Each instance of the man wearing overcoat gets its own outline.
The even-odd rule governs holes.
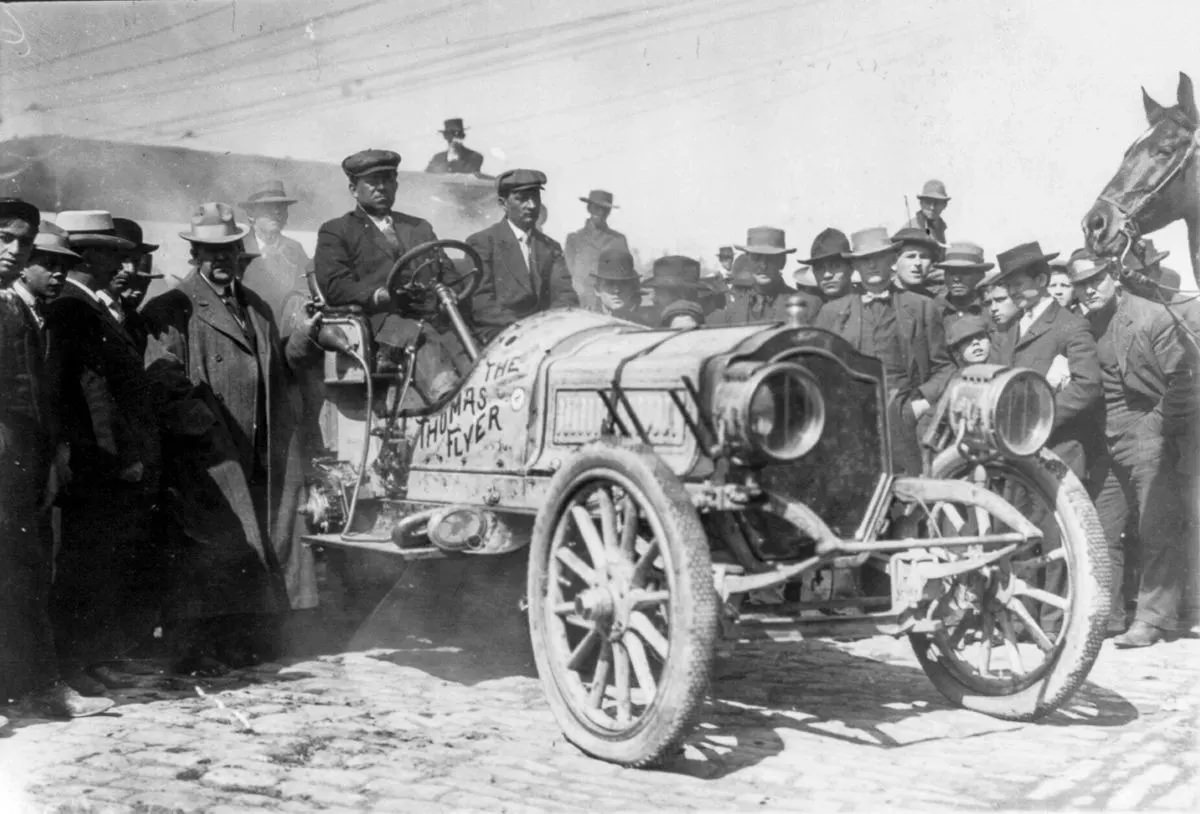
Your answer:
[[[572,277],[572,283],[584,308],[591,308],[596,300],[596,294],[593,290],[591,276],[595,273],[600,255],[606,250],[610,249],[628,252],[629,248],[624,235],[608,226],[608,220],[615,206],[612,192],[598,189],[589,192],[588,196],[578,199],[586,204],[588,217],[581,229],[567,235],[565,242],[565,258]]]
[[[137,342],[114,317],[102,295],[134,245],[117,235],[110,212],[92,210],[60,212],[56,224],[67,232],[70,248],[82,257],[69,271],[61,294],[46,305],[48,393],[58,408],[58,440],[69,448],[70,490],[61,497],[61,547],[57,556],[52,608],[58,651],[65,679],[82,691],[103,690],[87,677],[154,629],[149,619],[143,618],[144,630],[130,629],[132,574],[129,567],[145,552],[151,535],[160,467],[160,445],[149,383]]]
[[[560,245],[535,227],[541,210],[541,192],[547,180],[542,171],[514,168],[497,177],[498,202],[505,215],[499,222],[468,237],[466,242],[480,254],[483,264],[483,276],[471,302],[474,323],[482,339],[487,341],[516,320],[551,308],[579,306],[580,302]]]
[[[281,611],[315,607],[317,600],[312,553],[298,541],[297,510],[304,486],[299,393],[290,366],[306,356],[308,328],[298,331],[284,348],[270,306],[241,280],[246,264],[242,241],[249,230],[237,224],[227,203],[203,203],[192,213],[189,231],[179,233],[191,246],[193,271],[175,288],[149,301],[143,311],[151,332],[145,360],[159,390],[168,461],[166,506],[172,551],[167,611],[178,668],[211,673],[271,656]]]
[[[262,185],[239,204],[246,214],[251,230],[244,241],[247,255],[256,255],[248,266],[245,274],[246,282],[272,307],[278,324],[282,324],[285,318],[284,307],[295,308],[291,303],[308,301],[309,293],[305,276],[309,263],[309,257],[299,242],[283,233],[288,223],[289,207],[298,202],[287,194],[282,181],[272,180]]]
[[[1106,415],[1105,434],[1108,445],[1096,507],[1109,544],[1113,578],[1110,632],[1121,633],[1125,616],[1122,584],[1125,556],[1121,535],[1131,514],[1137,518],[1141,573],[1134,624],[1115,639],[1117,647],[1145,647],[1178,634],[1180,605],[1185,582],[1186,480],[1178,469],[1186,431],[1200,419],[1194,362],[1184,351],[1187,338],[1163,305],[1133,294],[1120,282],[1117,261],[1076,253],[1067,269],[1078,298],[1088,307],[1087,319],[1097,340]]]

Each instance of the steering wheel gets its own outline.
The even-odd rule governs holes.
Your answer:
[[[401,307],[406,311],[432,315],[436,313],[441,304],[438,292],[439,287],[450,294],[457,303],[467,300],[474,294],[481,281],[482,260],[478,252],[465,242],[448,239],[441,239],[420,244],[405,252],[393,265],[386,280],[386,290],[392,299],[393,307]],[[456,249],[462,252],[472,265],[468,270],[451,260],[441,251],[446,248]]]

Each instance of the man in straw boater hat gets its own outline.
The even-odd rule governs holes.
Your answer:
[[[1186,429],[1200,420],[1200,401],[1195,386],[1195,359],[1184,352],[1188,338],[1163,305],[1129,293],[1122,282],[1118,262],[1079,250],[1071,256],[1067,270],[1077,295],[1088,309],[1086,318],[1097,341],[1104,404],[1107,447],[1095,503],[1108,542],[1114,577],[1109,627],[1118,647],[1144,647],[1178,636],[1182,595],[1186,581],[1186,484],[1177,464],[1185,451]],[[1134,624],[1126,631],[1123,585],[1125,554],[1122,535],[1132,514],[1137,520],[1136,541],[1141,570]]]
[[[921,470],[921,457],[917,441],[916,422],[937,400],[953,372],[953,367],[946,350],[943,327],[930,298],[892,287],[892,273],[897,247],[882,226],[857,231],[851,235],[851,250],[844,255],[862,280],[863,292],[853,291],[825,304],[818,315],[816,326],[840,335],[860,352],[883,361],[893,428],[893,464],[898,473],[917,474]]]
[[[503,213],[502,220],[468,237],[467,242],[480,254],[484,265],[482,279],[471,301],[473,318],[482,339],[488,341],[503,329],[517,320],[552,308],[578,306],[580,301],[575,289],[560,245],[536,227],[542,210],[541,193],[548,180],[543,172],[529,169],[512,169],[497,177],[497,202]]]
[[[788,320],[788,306],[790,298],[797,297],[801,301],[802,319],[806,324],[812,322],[821,306],[820,298],[809,292],[798,292],[789,287],[783,279],[783,270],[787,261],[787,255],[794,253],[797,249],[786,247],[785,231],[768,225],[748,228],[746,244],[735,247],[748,258],[746,267],[754,279],[754,286],[747,296],[736,299],[724,311],[712,316],[710,325],[737,325],[761,322],[780,322]]]
[[[58,491],[54,475],[53,400],[46,391],[44,364],[45,344],[42,303],[62,285],[65,266],[79,259],[66,243],[65,234],[44,228],[38,208],[20,199],[0,198],[0,583],[0,705],[22,696],[34,712],[59,717],[79,717],[103,712],[114,704],[110,699],[86,698],[61,681],[48,603],[53,569],[53,542],[49,526],[49,506]],[[0,728],[8,722],[0,715]]]
[[[596,267],[600,254],[607,249],[616,249],[630,252],[625,235],[607,226],[612,209],[617,208],[613,202],[613,194],[607,190],[594,189],[587,196],[578,199],[585,203],[588,216],[582,228],[567,235],[564,245],[564,251],[567,265],[571,273],[573,284],[583,306],[589,308],[594,304],[596,296],[592,289],[590,276]]]
[[[480,173],[484,157],[479,153],[469,149],[463,144],[466,128],[461,118],[451,118],[444,121],[444,128],[440,131],[447,144],[447,149],[433,156],[426,168],[426,173],[454,173],[463,174]]]
[[[935,309],[942,321],[944,330],[948,330],[953,322],[965,316],[983,316],[984,308],[979,287],[988,271],[994,268],[994,264],[985,261],[983,248],[971,242],[954,242],[948,247],[942,260],[935,265],[944,272],[944,290],[934,297]]]
[[[193,272],[172,289],[148,301],[143,311],[150,332],[145,362],[161,396],[166,456],[164,506],[168,560],[164,629],[177,672],[218,674],[230,666],[244,666],[277,654],[279,627],[285,610],[315,607],[317,600],[312,556],[298,540],[297,513],[304,486],[299,395],[291,369],[305,355],[316,320],[310,320],[285,341],[280,338],[271,307],[242,281],[247,258],[243,242],[250,229],[235,222],[233,207],[217,201],[197,205],[179,236],[189,244]]]
[[[57,555],[51,607],[61,672],[69,683],[84,694],[101,694],[108,685],[119,687],[108,664],[153,632],[153,620],[134,614],[134,563],[146,552],[152,532],[152,509],[158,497],[161,451],[153,398],[138,344],[109,309],[105,293],[134,244],[118,235],[111,214],[105,210],[59,212],[56,225],[67,233],[68,246],[81,257],[71,265],[60,295],[44,306],[47,338],[47,378],[53,403],[58,405],[59,445],[71,473],[70,497],[61,501],[61,545]]]
[[[641,305],[641,282],[630,253],[619,248],[609,248],[600,253],[596,267],[591,276],[596,295],[596,303],[590,310],[648,326],[653,325],[655,316],[652,308]]]
[[[271,306],[279,323],[284,322],[284,309],[289,300],[307,301],[309,292],[305,275],[309,262],[309,257],[299,242],[282,234],[288,223],[289,208],[298,201],[287,194],[281,180],[271,180],[261,185],[238,205],[245,211],[251,230],[244,241],[247,254],[257,254],[246,270],[246,282]],[[294,311],[296,303],[289,308]]]

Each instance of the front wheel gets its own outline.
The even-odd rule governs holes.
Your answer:
[[[581,451],[555,475],[533,530],[528,573],[529,621],[534,657],[551,708],[567,739],[592,756],[634,768],[654,764],[670,752],[687,733],[707,689],[717,631],[718,607],[705,533],[683,485],[656,455],[646,448],[601,444]]]
[[[909,635],[920,665],[941,693],[961,706],[1004,719],[1032,720],[1050,713],[1067,701],[1087,677],[1100,649],[1106,629],[1111,578],[1107,547],[1095,508],[1077,477],[1052,453],[1045,450],[1024,459],[998,459],[981,465],[967,461],[954,449],[947,449],[932,463],[932,477],[970,480],[998,494],[1041,529],[1044,538],[1039,544],[1016,547],[1012,554],[986,566],[945,580],[939,609],[944,625],[934,632]],[[936,504],[929,508],[928,536],[1007,531],[1007,527],[975,507]]]

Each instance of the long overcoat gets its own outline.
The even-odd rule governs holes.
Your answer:
[[[170,445],[178,454],[170,473],[178,487],[204,485],[194,493],[178,490],[166,504],[187,535],[201,538],[193,541],[218,548],[229,540],[243,552],[250,545],[269,571],[278,564],[292,609],[316,605],[316,586],[311,552],[299,542],[297,510],[305,487],[300,398],[291,365],[303,357],[305,338],[296,336],[287,348],[281,340],[269,305],[249,288],[240,287],[252,341],[210,285],[195,271],[174,289],[151,300],[143,310],[151,332],[145,358],[163,392],[162,414]],[[254,507],[248,504],[248,483],[253,477],[256,427],[260,417],[266,419],[266,486],[265,517],[255,517]],[[194,597],[196,616],[253,611],[253,607],[229,609],[206,607]],[[212,522],[223,515],[228,525],[237,524],[226,542]],[[247,603],[264,607],[262,596]],[[230,555],[214,550],[214,561]]]
[[[535,229],[531,238],[531,269],[527,266],[517,239],[508,223],[503,219],[493,225],[468,237],[466,242],[480,254],[484,268],[481,282],[471,300],[474,322],[483,338],[488,339],[515,321],[535,313],[557,307],[579,306],[580,301],[575,289],[560,246],[557,242]]]
[[[629,252],[627,240],[623,234],[606,226],[598,228],[589,218],[580,230],[567,234],[564,246],[564,257],[572,279],[572,284],[584,307],[592,308],[596,299],[591,274],[595,273],[601,253],[609,249]]]

